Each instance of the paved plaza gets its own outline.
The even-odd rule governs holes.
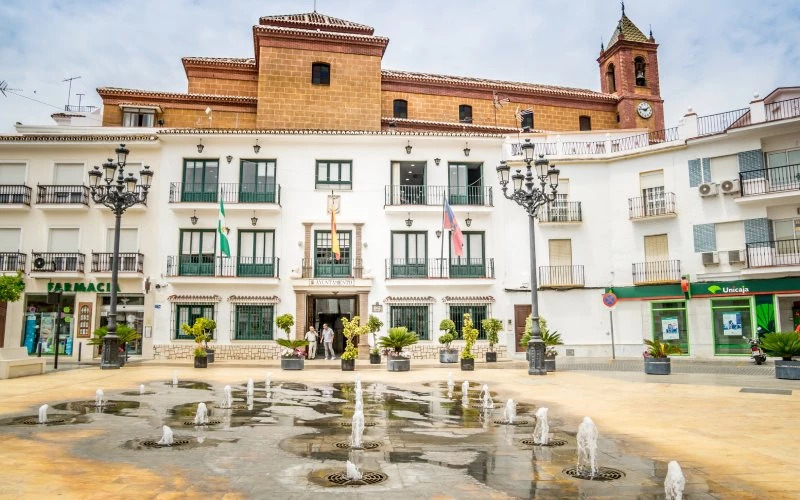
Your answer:
[[[349,440],[350,430],[337,424],[352,415],[352,387],[356,374],[321,368],[287,373],[276,366],[215,364],[207,370],[196,370],[183,363],[137,363],[113,372],[90,367],[0,382],[3,475],[0,479],[1,497],[124,498],[210,497],[215,498],[314,498],[328,493],[342,497],[423,498],[495,498],[518,497],[557,498],[660,498],[667,461],[678,460],[687,478],[686,498],[796,498],[796,453],[789,438],[800,403],[800,383],[776,380],[768,375],[744,375],[677,373],[663,378],[625,371],[562,371],[543,377],[530,377],[519,364],[506,363],[507,368],[485,369],[482,364],[473,372],[427,367],[406,373],[389,373],[382,369],[361,370],[367,426],[364,438],[380,444],[376,450],[337,452],[336,443]],[[627,476],[618,482],[603,483],[565,477],[560,469],[575,462],[574,434],[583,416],[591,416],[600,431],[598,465],[622,470]],[[536,407],[549,407],[551,432],[567,444],[561,448],[521,447],[521,439],[530,438],[532,427],[496,425],[508,397],[518,402],[518,419],[531,423]],[[389,477],[381,484],[354,487],[325,487],[318,479],[330,471],[343,470],[345,459],[357,460],[364,470],[379,471]],[[461,407],[461,382],[470,380],[469,400],[476,403],[481,384],[489,384],[496,408],[488,413]],[[244,401],[247,379],[256,380],[255,399],[226,413],[217,409],[224,385],[232,385],[235,402]],[[176,438],[190,441],[184,448],[148,449],[140,444],[159,437],[164,423],[174,428]],[[42,403],[50,404],[50,419],[66,418],[71,425],[18,425],[22,416],[34,416]],[[185,424],[201,401],[208,403],[213,425],[203,430]],[[81,411],[80,401],[92,401],[99,387],[119,411]],[[446,380],[451,370],[456,383],[457,418],[449,408]],[[271,392],[265,393],[265,372],[271,372]],[[170,383],[177,368],[180,386]],[[139,396],[139,385],[144,383],[147,394]]]

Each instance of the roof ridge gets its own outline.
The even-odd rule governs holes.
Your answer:
[[[370,40],[385,41],[388,43],[389,39],[386,37],[370,34],[324,30],[312,29],[307,29],[294,27],[270,25],[257,25],[252,28],[258,31],[268,31],[272,30],[277,31],[300,33],[318,36],[323,36],[347,38]]]
[[[314,26],[320,30],[344,32],[360,32],[364,34],[370,35],[374,33],[374,28],[370,26],[340,18],[334,17],[314,11],[304,13],[288,14],[265,16],[259,17],[259,24],[276,26],[285,25],[305,25]]]

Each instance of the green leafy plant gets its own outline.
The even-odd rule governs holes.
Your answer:
[[[194,349],[194,357],[206,357],[207,355],[205,349],[199,346]]]
[[[418,336],[413,332],[408,331],[407,327],[393,327],[388,330],[388,335],[379,339],[379,345],[388,351],[393,352],[395,356],[400,356],[401,352],[403,348],[418,343]]]
[[[783,332],[779,333],[771,333],[764,336],[761,341],[761,345],[764,352],[771,356],[780,357],[785,361],[791,361],[794,356],[800,355],[800,335],[795,332]]]
[[[346,339],[346,346],[344,351],[341,356],[341,360],[352,360],[357,359],[358,354],[358,350],[353,341],[354,337],[366,334],[369,329],[368,325],[360,326],[360,317],[356,316],[352,320],[342,317],[343,330],[343,334]]]
[[[546,357],[553,357],[557,356],[557,352],[554,347],[557,345],[563,345],[560,334],[556,331],[551,332],[549,329],[548,324],[545,318],[540,315],[539,320],[540,335],[547,348],[545,353]],[[527,346],[532,337],[532,316],[529,315],[526,320],[523,336],[521,337],[520,344],[523,348],[527,349]]]
[[[142,337],[137,333],[135,329],[125,324],[117,324],[117,335],[121,345],[127,343],[132,342]],[[107,335],[107,326],[97,328],[93,332],[93,336],[87,343],[91,345],[102,345],[104,337]]]
[[[281,346],[285,348],[285,351],[282,353],[283,357],[287,357],[298,358],[303,357],[304,352],[303,352],[302,348],[308,346],[309,342],[304,339],[276,339],[276,343]]]
[[[185,334],[193,336],[196,343],[200,346],[208,347],[208,341],[213,340],[213,332],[216,328],[216,322],[211,319],[201,317],[196,319],[194,324],[190,326],[186,324],[181,325],[181,329]]]
[[[445,333],[438,338],[439,342],[443,345],[445,349],[451,349],[451,344],[454,340],[458,339],[458,333],[455,324],[450,318],[446,318],[440,321],[439,330],[445,332]]]
[[[284,331],[288,340],[291,329],[294,325],[294,320],[293,316],[289,313],[285,313],[276,317],[275,321],[278,328]]]
[[[25,288],[25,282],[22,272],[16,275],[0,276],[0,302],[14,302],[20,299]]]
[[[442,335],[438,338],[439,343],[443,345],[445,349],[450,349],[450,345],[455,339],[453,335],[449,333],[446,333]]]
[[[477,339],[479,333],[478,329],[474,328],[472,319],[470,313],[466,313],[463,315],[462,336],[465,341],[465,343],[460,355],[461,359],[475,359],[475,355],[472,351],[472,347]]]
[[[481,325],[486,333],[490,351],[494,353],[494,347],[499,341],[498,332],[502,330],[503,326],[502,322],[498,319],[494,318],[487,318],[481,321]]]
[[[379,354],[380,352],[378,345],[376,333],[383,327],[384,323],[380,319],[373,315],[370,315],[367,322],[366,326],[368,330],[372,335],[373,341],[373,348],[371,351],[372,354]]]
[[[665,358],[672,354],[681,354],[682,352],[681,348],[677,345],[646,339],[643,342],[648,346],[645,352],[645,357],[660,358]]]

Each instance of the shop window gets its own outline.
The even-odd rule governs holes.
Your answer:
[[[749,339],[753,338],[751,307],[751,302],[749,298],[728,298],[726,299],[715,299],[711,300],[712,314],[712,326],[714,339],[715,355],[746,355],[750,353]]]
[[[273,340],[274,306],[268,305],[253,304],[251,305],[236,305],[232,316],[234,324],[232,330],[234,334],[233,340]]]
[[[393,118],[399,118],[404,119],[408,118],[408,104],[406,100],[398,99],[393,100]]]
[[[459,121],[463,123],[472,123],[472,106],[468,105],[459,105]]]
[[[36,354],[40,348],[43,355],[53,355],[56,348],[56,332],[58,332],[58,353],[64,355],[71,355],[73,351],[73,329],[77,322],[73,320],[74,312],[75,294],[31,294],[25,296],[25,312],[21,346],[26,347],[29,354]]]
[[[430,331],[429,324],[429,306],[425,305],[404,305],[402,306],[390,306],[390,327],[407,327],[408,331],[416,333],[420,340],[430,340],[429,331]]]
[[[589,116],[580,116],[579,119],[579,130],[582,131],[591,131],[591,117]]]
[[[487,318],[489,313],[487,304],[479,305],[451,305],[449,308],[449,317],[455,324],[460,339],[462,337],[463,321],[463,314],[469,313],[473,322],[473,327],[479,330],[478,340],[486,340],[486,335],[483,329],[482,321]]]
[[[681,348],[683,354],[689,354],[688,327],[686,305],[685,301],[677,301],[675,302],[651,302],[652,331],[652,336],[653,340],[677,346]]]
[[[330,64],[318,62],[312,64],[312,84],[319,85],[330,85]]]

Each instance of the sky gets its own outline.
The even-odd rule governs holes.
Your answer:
[[[0,81],[6,81],[10,92],[0,98],[0,133],[14,132],[13,124],[53,124],[49,116],[67,104],[67,78],[81,76],[73,81],[71,104],[76,105],[81,92],[83,105],[101,105],[95,88],[105,86],[186,92],[187,87],[181,56],[253,57],[252,29],[260,16],[313,11],[314,0],[0,0]],[[560,85],[600,90],[597,61],[601,40],[608,41],[620,16],[620,2],[610,0],[317,0],[317,12],[373,26],[376,34],[390,38],[382,68]],[[691,105],[700,116],[746,107],[756,91],[763,96],[778,86],[800,85],[800,38],[796,32],[800,17],[800,0],[627,0],[625,13],[646,34],[651,26],[657,42],[661,88],[667,127],[674,126]]]

